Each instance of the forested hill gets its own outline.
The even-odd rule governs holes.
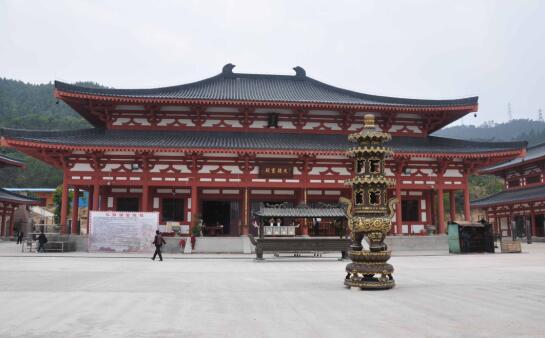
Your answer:
[[[0,127],[4,127],[22,129],[41,129],[45,130],[56,129],[69,129],[89,127],[89,124],[78,114],[62,101],[56,104],[57,100],[53,95],[54,87],[52,83],[35,85],[8,79],[0,78]],[[97,85],[90,83],[83,83],[86,85]]]
[[[545,142],[545,122],[526,119],[518,119],[503,123],[496,123],[490,122],[479,125],[481,126],[464,125],[445,128],[433,134],[439,136],[461,139],[487,141],[503,141],[522,140],[527,141],[532,145]]]

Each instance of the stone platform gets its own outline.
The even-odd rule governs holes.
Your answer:
[[[433,236],[387,236],[385,242],[396,256],[396,252],[420,252],[424,251],[431,252],[438,254],[448,253],[448,239],[446,235],[437,235]],[[194,253],[221,253],[238,254],[255,253],[255,248],[247,236],[240,236],[238,237],[198,237],[196,243]],[[164,248],[164,252],[169,253],[180,253],[181,251],[179,244],[181,237],[165,237],[167,244]],[[70,240],[75,242],[76,251],[87,251],[87,236],[71,236]],[[323,237],[326,238],[335,238],[333,237]]]

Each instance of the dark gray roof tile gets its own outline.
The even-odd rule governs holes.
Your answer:
[[[0,188],[0,201],[4,201],[11,202],[18,204],[38,204],[39,200],[32,198],[22,195],[7,191],[7,190]]]
[[[481,171],[484,173],[489,173],[496,172],[500,170],[525,164],[525,163],[542,159],[545,159],[545,143],[540,144],[536,145],[527,148],[527,154],[523,157],[518,157],[509,161],[501,163],[500,164],[485,168]]]
[[[13,158],[3,155],[0,154],[0,167],[14,166],[15,167],[24,167],[24,163],[17,159]]]
[[[527,188],[518,188],[514,190],[507,190],[491,195],[487,197],[471,201],[471,207],[482,207],[507,204],[515,202],[523,202],[539,200],[545,200],[545,184],[540,186],[533,187]]]
[[[86,87],[55,81],[55,88],[63,92],[101,96],[154,99],[205,100],[218,100],[280,102],[314,103],[329,104],[416,106],[455,106],[476,105],[479,97],[447,100],[426,100],[401,98],[371,95],[348,90],[332,86],[313,79],[305,75],[299,66],[299,75],[292,76],[284,75],[251,74],[233,73],[232,67],[224,68],[224,71],[216,76],[192,83],[169,87],[146,89],[115,89]]]
[[[9,138],[51,144],[60,144],[70,146],[140,147],[158,148],[203,149],[212,148],[233,149],[301,150],[306,151],[344,151],[355,145],[349,143],[346,135],[329,135],[282,133],[228,132],[183,131],[178,132],[170,131],[141,131],[111,130],[95,128],[81,130],[63,131],[35,131],[4,129],[0,129],[0,135]],[[432,136],[426,137],[394,137],[387,145],[392,147],[395,152],[414,153],[447,153],[466,154],[511,151],[520,150],[526,146],[526,142],[483,142],[458,140]]]
[[[258,210],[254,215],[261,217],[277,217],[310,218],[346,218],[346,214],[344,208],[287,208],[263,207]]]

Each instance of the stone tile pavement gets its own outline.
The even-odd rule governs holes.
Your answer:
[[[395,268],[396,289],[370,292],[346,289],[343,284],[345,262],[338,261],[333,255],[321,259],[283,257],[256,263],[249,255],[189,255],[192,259],[177,259],[180,255],[168,255],[164,262],[152,262],[146,255],[46,254],[20,254],[13,243],[0,243],[0,337],[322,337],[545,337],[545,242],[524,246],[522,254],[424,255],[396,256],[390,259]]]

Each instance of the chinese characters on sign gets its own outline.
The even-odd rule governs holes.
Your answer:
[[[293,178],[293,168],[291,165],[279,163],[264,163],[259,165],[259,178]]]
[[[153,251],[152,241],[158,226],[159,217],[157,212],[125,212],[91,211],[89,219],[90,225],[90,233],[88,238],[89,252],[149,252]]]

